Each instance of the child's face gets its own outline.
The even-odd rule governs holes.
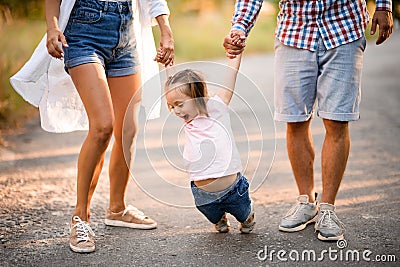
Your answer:
[[[194,99],[182,93],[180,89],[178,87],[177,89],[173,89],[167,92],[166,95],[167,104],[170,110],[173,110],[175,114],[176,115],[182,119],[187,123],[194,119],[195,117],[199,115],[198,113],[198,109],[196,108],[196,104]]]

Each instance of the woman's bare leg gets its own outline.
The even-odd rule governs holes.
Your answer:
[[[75,67],[69,70],[72,79],[85,107],[89,120],[89,129],[88,134],[82,146],[78,160],[77,189],[77,201],[75,210],[72,216],[79,216],[84,222],[89,220],[90,201],[97,183],[102,167],[106,150],[113,132],[114,118],[112,101],[103,67],[99,64],[95,63],[91,63]]]
[[[113,146],[110,159],[109,171],[110,183],[110,202],[109,209],[113,212],[119,212],[125,209],[125,194],[130,175],[129,174],[129,167],[134,149],[132,145],[138,131],[138,115],[140,107],[141,93],[139,90],[141,85],[141,80],[140,73],[128,76],[109,78],[108,81],[110,89],[114,111],[115,120],[114,125],[114,136],[115,140]]]

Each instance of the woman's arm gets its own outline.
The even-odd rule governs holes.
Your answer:
[[[54,57],[59,59],[63,58],[63,51],[59,44],[60,41],[64,47],[68,47],[65,37],[58,27],[58,16],[59,18],[61,0],[45,0],[46,21],[47,27],[47,40],[46,44],[47,48],[49,54]]]
[[[160,45],[157,51],[157,54],[155,60],[160,63],[164,64],[164,66],[173,65],[174,59],[174,43],[173,34],[169,23],[168,16],[169,15],[164,14],[160,15],[155,18],[160,29],[161,36],[160,37]]]
[[[231,68],[227,68],[226,74],[225,76],[225,80],[223,84],[221,84],[225,87],[221,89],[216,94],[223,100],[226,105],[230,105],[229,104],[233,95],[236,82],[237,74],[240,67],[241,60],[242,54],[240,54],[235,57],[236,58],[228,59],[228,66]]]

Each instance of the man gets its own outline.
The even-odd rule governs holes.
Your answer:
[[[369,19],[365,0],[280,0],[276,31],[274,72],[275,88],[274,95],[275,109],[274,120],[287,122],[287,150],[299,193],[296,203],[281,220],[279,230],[289,232],[301,231],[310,223],[316,222],[315,226],[320,240],[338,240],[344,238],[344,227],[335,213],[335,199],[345,170],[349,152],[350,142],[348,122],[359,119],[360,88],[363,54],[366,43],[364,33]],[[262,5],[262,0],[237,0],[230,34],[224,38],[224,46],[228,57],[233,58],[243,51],[245,40],[255,22]],[[317,206],[317,195],[314,191],[314,151],[310,123],[315,111],[318,116],[322,118],[326,132],[322,150],[322,193],[320,204]],[[375,34],[378,25],[379,33],[376,43],[378,45],[385,41],[392,32],[393,25],[391,0],[376,0],[376,8],[372,21],[371,34]],[[240,35],[242,42],[232,41],[235,35]]]

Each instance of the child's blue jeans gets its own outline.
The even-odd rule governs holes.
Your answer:
[[[196,206],[200,212],[204,214],[211,223],[215,224],[220,221],[220,220],[225,213],[230,213],[240,222],[244,222],[248,217],[251,211],[251,202],[248,191],[249,185],[247,179],[240,173],[238,173],[236,181],[229,187],[223,191],[213,192],[204,191],[196,186],[192,180],[191,184],[191,188],[194,198]]]

